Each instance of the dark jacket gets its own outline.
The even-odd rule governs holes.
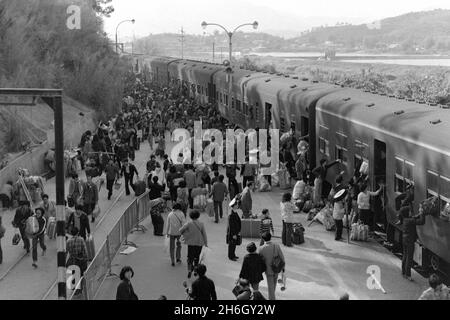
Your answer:
[[[266,269],[266,265],[264,260],[262,256],[256,252],[254,253],[247,254],[244,258],[242,265],[241,270],[239,277],[247,280],[252,284],[258,283],[263,280],[262,272],[263,274]]]
[[[86,239],[86,235],[91,233],[90,230],[89,218],[88,217],[83,211],[80,217],[80,226],[79,235],[84,239]],[[73,212],[68,219],[67,228],[70,233],[71,228],[75,226],[75,219],[74,215],[77,213]]]
[[[199,278],[192,283],[192,288],[191,297],[195,300],[217,300],[217,296],[216,294],[214,282],[205,276],[200,276]]]
[[[336,164],[339,163],[339,160],[336,160],[324,166],[319,165],[319,166],[314,169],[313,169],[312,173],[318,173],[323,181],[327,180],[326,179],[327,173],[329,168],[330,168]]]
[[[241,230],[241,220],[237,212],[236,212],[232,210],[231,213],[228,218],[227,237],[227,243],[231,240],[233,236],[240,234]]]
[[[162,197],[162,193],[165,189],[166,188],[162,186],[157,183],[150,183],[148,187],[150,189],[149,194],[149,196],[150,200],[154,200]]]
[[[18,228],[25,227],[26,220],[31,216],[33,215],[33,213],[31,209],[27,206],[20,206],[16,211],[13,221],[13,226]]]
[[[122,280],[117,289],[116,298],[116,300],[138,300],[138,298],[134,291],[134,290],[131,284],[132,283],[127,280]]]
[[[125,177],[131,181],[133,181],[133,178],[135,174],[138,175],[138,172],[136,168],[133,164],[129,164],[129,173],[126,173],[125,166],[126,165],[123,165],[121,171],[121,175],[125,176]]]
[[[98,202],[98,188],[95,183],[91,182],[86,182],[83,194],[83,198],[84,204],[97,204]]]
[[[423,215],[414,216],[414,217],[403,218],[403,242],[414,243],[417,239],[417,233],[416,226],[425,224],[425,215],[421,214]]]
[[[115,180],[119,177],[120,173],[119,169],[116,164],[110,165],[108,164],[106,167],[105,171],[106,175],[106,179],[109,180]]]

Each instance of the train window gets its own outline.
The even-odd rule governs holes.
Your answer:
[[[285,128],[286,122],[284,118],[285,117],[280,117],[280,129],[283,133],[285,130]]]
[[[347,143],[347,136],[344,134],[340,132],[336,132],[336,136],[337,144],[338,144],[343,147],[347,147],[348,146]]]
[[[232,99],[232,109],[235,109],[235,100],[233,96]]]
[[[244,103],[243,106],[243,111],[244,115],[248,115],[248,107],[247,103]]]
[[[330,155],[329,150],[329,141],[321,137],[319,137],[319,151],[323,154],[328,156]]]
[[[238,112],[242,112],[241,107],[241,101],[237,99],[236,102],[236,108]]]
[[[226,93],[225,98],[225,103],[228,107],[229,101],[229,97]]]
[[[346,149],[342,147],[337,145],[336,147],[335,145],[335,158],[341,160],[345,166],[348,162],[347,153],[347,149]]]
[[[429,170],[427,172],[427,195],[426,193],[427,198],[434,196],[439,198],[439,211],[442,211],[449,202],[450,204],[450,178],[444,177],[446,176],[441,176],[436,172]]]
[[[255,102],[255,117],[257,122],[259,120],[258,116],[259,108],[259,103],[257,102]]]
[[[197,85],[197,93],[200,94],[201,88],[200,90],[200,85]]]
[[[395,190],[397,193],[401,193],[405,192],[407,185],[414,185],[414,164],[399,157],[395,157]]]

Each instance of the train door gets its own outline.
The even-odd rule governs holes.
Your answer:
[[[382,183],[383,185],[386,181],[386,145],[384,142],[374,139],[374,158],[373,164],[374,168],[373,173],[373,189],[377,191]],[[374,213],[374,230],[377,231],[386,232],[387,228],[386,208],[387,202],[386,204],[387,198],[385,191],[373,200],[372,209]]]
[[[268,103],[265,103],[265,115],[264,119],[265,121],[264,126],[265,124],[264,128],[268,129],[271,128],[272,124],[272,104]]]
[[[309,133],[309,119],[306,117],[302,116],[301,119],[301,126],[300,131],[301,129],[301,135],[302,137],[308,135]],[[308,138],[304,139],[308,142],[309,142],[309,140]]]

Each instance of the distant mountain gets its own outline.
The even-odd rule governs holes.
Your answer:
[[[324,44],[352,50],[357,49],[367,50],[374,49],[386,51],[413,52],[430,52],[428,53],[444,52],[450,50],[450,10],[435,9],[437,10],[410,13],[399,16],[385,19],[368,24],[352,25],[342,25],[330,27],[324,27],[314,28],[301,36],[292,40],[295,44],[302,45],[316,46]]]

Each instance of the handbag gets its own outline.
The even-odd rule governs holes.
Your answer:
[[[239,284],[239,279],[238,279],[235,284],[234,288],[232,289],[232,293],[237,297],[241,292],[242,291],[242,287]]]
[[[273,252],[274,250],[274,256],[271,265],[273,272],[278,274],[279,273],[283,270],[285,266],[285,262],[283,261],[278,253],[276,253],[276,248],[274,244],[273,248],[274,246]]]
[[[21,239],[21,238],[20,234],[16,231],[12,239],[12,245],[18,245]]]

